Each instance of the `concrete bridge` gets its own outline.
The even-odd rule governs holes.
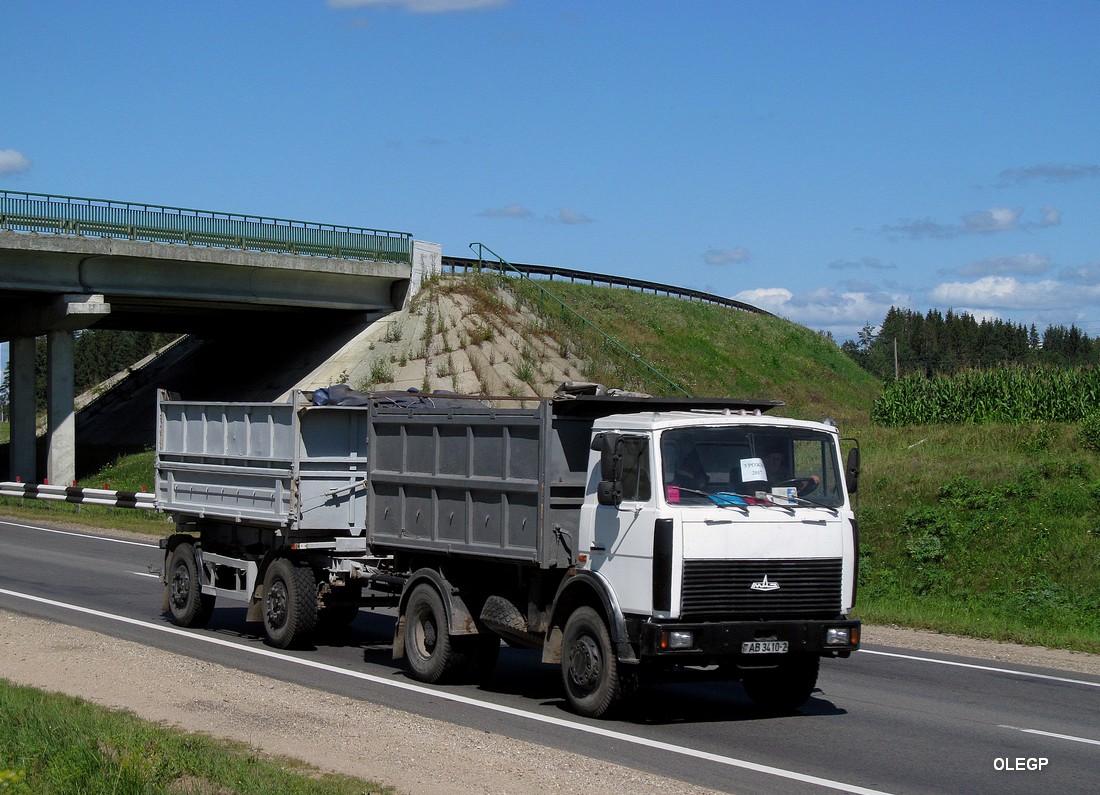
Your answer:
[[[425,274],[440,271],[441,247],[416,240],[404,233],[99,200],[0,191],[0,341],[10,340],[11,437],[8,466],[9,479],[38,480],[35,408],[35,338],[47,337],[47,416],[45,477],[52,484],[68,484],[75,478],[74,331],[91,328],[216,334],[224,339],[270,337],[273,345],[288,337],[288,328],[315,334],[344,323],[367,324],[401,306]]]

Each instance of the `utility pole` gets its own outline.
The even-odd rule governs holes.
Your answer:
[[[898,355],[897,340],[896,335],[893,339],[894,356],[895,372],[895,381],[899,380],[900,377],[899,372],[899,364]]]

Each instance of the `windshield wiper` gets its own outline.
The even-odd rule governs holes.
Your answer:
[[[769,499],[779,499],[793,501],[799,506],[823,509],[831,512],[834,516],[838,516],[839,512],[837,508],[833,506],[824,505],[798,496],[789,496],[769,495]],[[782,505],[779,503],[772,503],[777,504]]]

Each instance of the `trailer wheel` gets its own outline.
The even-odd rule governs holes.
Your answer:
[[[301,643],[311,634],[317,623],[318,608],[317,586],[313,571],[308,566],[298,566],[286,558],[280,558],[271,564],[265,576],[262,604],[263,623],[268,642],[278,648],[288,648]]]
[[[782,661],[776,668],[758,669],[745,669],[741,675],[744,688],[755,705],[769,712],[789,712],[795,710],[809,699],[816,685],[819,670],[820,658],[815,654],[799,654]]]
[[[426,582],[414,587],[406,606],[405,655],[414,678],[422,682],[433,683],[438,681],[461,662],[460,657],[455,651],[449,632],[449,621],[442,599],[436,590]]]
[[[195,555],[195,548],[191,543],[185,542],[177,545],[170,555],[168,564],[167,601],[173,623],[186,627],[202,627],[210,620],[215,604],[215,597],[211,595],[204,595],[201,590],[201,577]]]
[[[621,695],[619,667],[607,626],[600,614],[591,607],[583,606],[572,612],[565,625],[562,652],[562,677],[568,703],[573,710],[584,717],[600,718],[614,705]]]

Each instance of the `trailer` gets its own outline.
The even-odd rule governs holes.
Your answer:
[[[162,391],[158,398],[155,502],[176,520],[175,532],[165,540],[165,608],[179,626],[203,626],[220,598],[245,602],[249,621],[262,621],[267,643],[286,649],[353,620],[362,608],[396,608],[393,654],[421,682],[491,675],[502,643],[541,651],[542,662],[559,665],[567,702],[579,714],[598,718],[631,693],[639,681],[657,679],[683,667],[706,667],[743,684],[753,701],[768,709],[791,710],[810,698],[822,657],[846,657],[859,647],[860,621],[849,616],[855,597],[858,536],[851,500],[859,473],[858,446],[850,448],[844,468],[840,435],[834,425],[766,416],[780,401],[646,397],[624,394],[569,394],[502,407],[479,398],[437,393],[357,393],[343,388],[339,405],[322,393],[297,392],[284,403],[221,403],[186,401]]]

